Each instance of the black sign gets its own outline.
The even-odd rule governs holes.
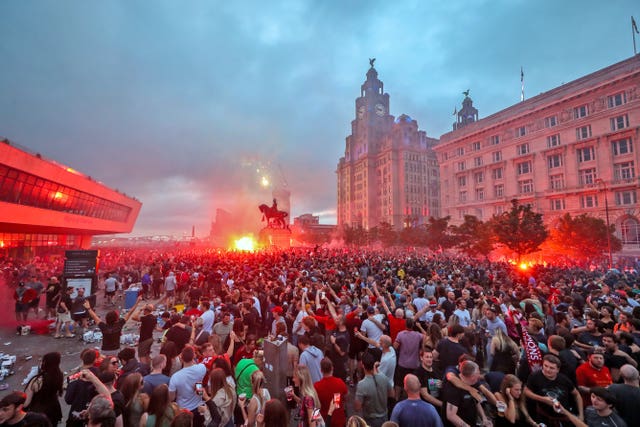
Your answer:
[[[96,275],[97,257],[99,253],[97,250],[73,250],[65,252],[66,259],[65,260],[63,273],[65,277],[84,277]]]
[[[65,252],[65,257],[68,261],[68,259],[87,258],[91,258],[96,259],[99,255],[99,251],[97,250],[68,250],[66,251]]]

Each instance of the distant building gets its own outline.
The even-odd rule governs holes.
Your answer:
[[[466,213],[486,220],[509,209],[511,199],[518,199],[521,204],[529,204],[549,222],[566,212],[576,215],[583,213],[606,219],[606,204],[609,217],[624,245],[623,253],[640,249],[638,190],[640,183],[636,170],[640,159],[640,55],[628,59],[546,92],[482,119],[477,120],[477,113],[468,95],[463,102],[463,107],[452,132],[444,134],[435,148],[440,166],[442,205],[442,216],[451,215],[451,224],[461,224]],[[473,119],[464,113],[474,110],[476,115]]]
[[[337,225],[368,229],[385,222],[391,224],[397,231],[406,226],[423,224],[431,217],[440,217],[439,171],[433,146],[439,141],[427,136],[425,131],[419,130],[417,122],[407,115],[402,115],[396,119],[389,112],[389,94],[383,92],[383,84],[378,78],[378,74],[372,64],[367,73],[367,78],[361,87],[361,96],[355,100],[355,118],[352,122],[352,132],[346,139],[345,153],[337,165]]]
[[[320,224],[319,217],[309,213],[306,213],[294,218],[292,229],[295,237],[307,243],[326,243],[331,242],[337,227],[334,225]]]
[[[36,255],[58,249],[87,249],[91,244],[92,236],[96,235],[131,232],[141,208],[141,203],[137,200],[108,187],[73,169],[18,147],[4,138],[0,143],[0,254],[18,257]]]

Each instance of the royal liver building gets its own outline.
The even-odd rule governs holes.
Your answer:
[[[370,60],[370,67],[366,75],[366,80],[361,87],[361,93],[355,102],[355,119],[351,122],[352,130],[346,141],[344,157],[340,158],[337,168],[338,225],[369,229],[385,222],[391,224],[396,230],[425,223],[429,217],[439,218],[440,214],[439,171],[433,147],[439,140],[427,136],[425,131],[419,130],[417,121],[404,114],[396,118],[389,114],[389,94],[385,93],[383,85],[374,66],[374,60]]]

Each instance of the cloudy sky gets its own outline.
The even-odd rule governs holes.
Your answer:
[[[344,1],[90,0],[1,0],[0,9],[0,136],[76,169],[144,202],[133,235],[190,233],[193,225],[197,235],[207,235],[217,207],[236,212],[255,208],[257,204],[270,201],[270,191],[259,184],[263,172],[269,174],[273,186],[287,186],[292,194],[292,216],[308,213],[320,215],[322,223],[335,223],[336,166],[355,115],[354,104],[372,57],[391,100],[391,115],[409,114],[429,136],[438,137],[451,129],[453,108],[461,104],[463,90],[469,89],[482,118],[520,101],[520,67],[524,66],[526,94],[530,97],[632,56],[631,15],[640,23],[640,5],[637,1],[557,0]]]

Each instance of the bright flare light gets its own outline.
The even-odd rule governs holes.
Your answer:
[[[526,271],[527,270],[529,266],[525,263],[521,263],[519,266],[520,269],[524,271]]]
[[[261,185],[264,187],[268,187],[270,184],[269,179],[265,176],[264,175],[261,179]]]
[[[250,236],[246,236],[234,241],[234,246],[236,250],[249,251],[254,251],[256,247],[256,243],[254,239]]]

